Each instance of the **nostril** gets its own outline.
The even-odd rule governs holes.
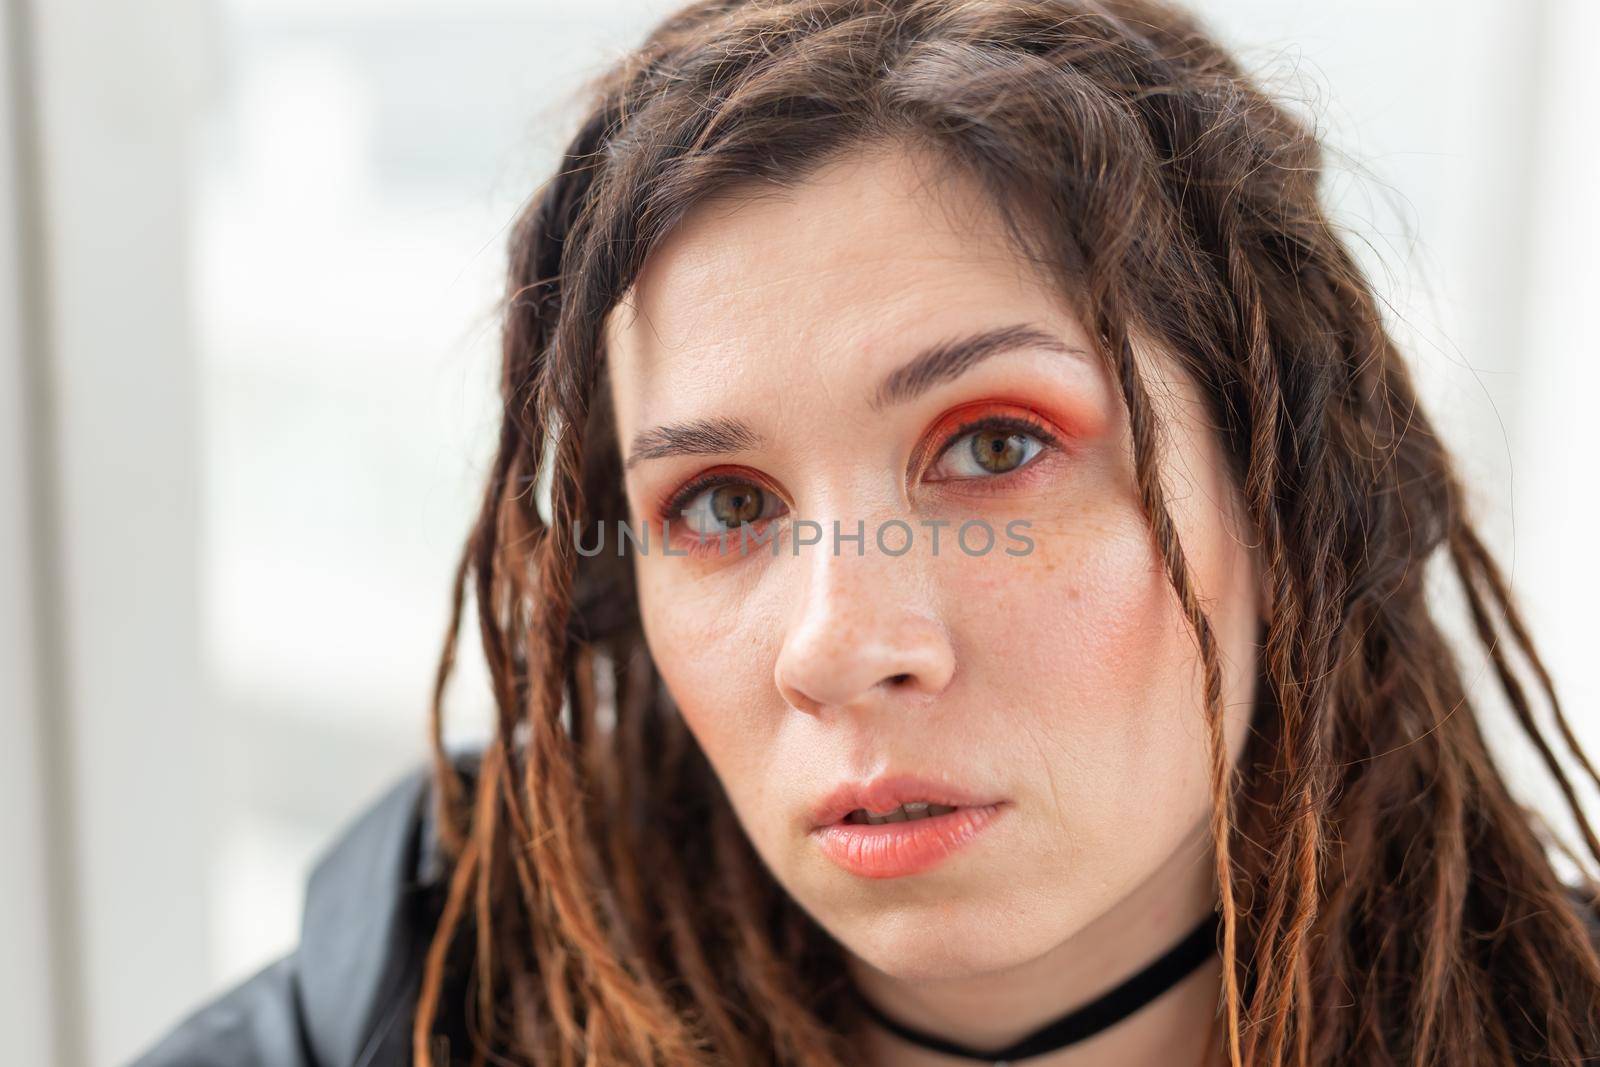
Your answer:
[[[901,685],[910,681],[912,677],[910,673],[901,673],[890,677],[886,680],[892,685]]]

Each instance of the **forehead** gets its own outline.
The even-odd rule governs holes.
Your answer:
[[[777,401],[826,380],[834,392],[856,385],[863,399],[880,376],[922,345],[963,328],[1029,320],[1076,335],[1075,321],[1045,281],[1017,256],[992,205],[974,180],[927,157],[898,150],[878,150],[839,158],[796,187],[723,198],[698,205],[651,254],[633,287],[606,319],[605,342],[621,425],[660,420],[703,401],[754,391]]]

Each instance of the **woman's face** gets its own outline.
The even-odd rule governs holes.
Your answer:
[[[701,205],[652,255],[629,298],[607,319],[605,342],[632,523],[654,525],[646,552],[631,546],[648,649],[758,853],[784,888],[854,956],[893,976],[970,976],[1035,960],[1130,899],[1183,909],[1207,892],[1208,744],[1199,658],[1138,506],[1125,408],[1067,302],[1019,262],[977,187],[920,157],[884,150],[842,158],[793,190]],[[1194,385],[1164,356],[1145,362],[1154,401],[1170,430],[1165,487],[1194,581],[1214,622],[1224,661],[1231,751],[1241,750],[1253,687],[1261,588],[1236,492]],[[887,808],[918,797],[956,810],[906,822],[859,825],[839,807]],[[659,542],[668,515],[672,555]]]

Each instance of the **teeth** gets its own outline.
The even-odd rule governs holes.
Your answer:
[[[918,820],[950,813],[955,810],[954,806],[943,805],[920,801],[908,802],[894,809],[880,814],[857,808],[844,820],[849,823],[878,825]]]

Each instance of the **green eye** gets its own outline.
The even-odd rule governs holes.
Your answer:
[[[1022,465],[1029,458],[1027,435],[991,430],[983,430],[970,434],[970,452],[977,465],[991,473],[1004,473]]]
[[[781,500],[750,482],[726,481],[709,486],[695,494],[678,512],[689,530],[699,536],[713,536],[737,529],[743,524],[754,523],[778,513],[774,508],[781,508]]]
[[[1008,427],[988,427],[963,433],[949,443],[934,466],[933,473],[938,479],[982,478],[1005,474],[1020,468],[1033,460],[1046,446],[1035,434]]]

